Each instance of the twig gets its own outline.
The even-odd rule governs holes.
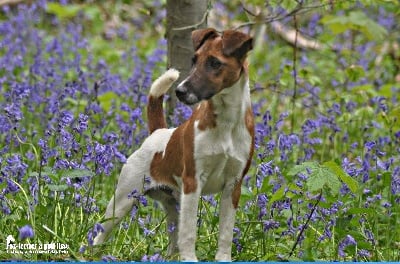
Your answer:
[[[278,14],[274,16],[270,17],[267,18],[260,22],[261,21],[250,21],[239,25],[234,29],[239,29],[243,27],[250,26],[261,23],[265,23],[267,24],[276,21],[282,20],[289,17],[299,14],[305,13],[311,11],[312,9],[321,8],[331,4],[327,3],[329,4],[322,4],[318,5],[306,6],[299,5],[294,9],[288,13],[282,16]],[[248,12],[251,16],[252,12]],[[247,12],[245,8],[244,10]]]
[[[322,189],[318,197],[318,199],[314,205],[312,209],[308,218],[307,219],[306,223],[305,223],[300,231],[299,235],[298,235],[295,243],[293,246],[289,255],[289,258],[293,255],[294,251],[299,243],[304,232],[306,228],[307,228],[310,221],[312,217],[312,216],[316,209],[322,197]]]
[[[200,22],[198,22],[198,23],[183,27],[173,28],[172,29],[172,30],[177,31],[193,29],[196,29],[207,20],[208,12],[209,14],[209,9],[207,9],[206,12],[204,12],[203,16]]]
[[[17,4],[25,1],[23,0],[0,0],[0,6],[8,5],[12,5]]]
[[[271,26],[275,31],[278,34],[285,40],[290,43],[294,45],[295,41],[298,46],[299,47],[305,49],[311,49],[318,50],[322,49],[323,45],[321,43],[316,40],[312,40],[308,39],[302,35],[300,33],[297,29],[293,29],[282,24],[281,22],[277,21],[273,21],[272,23],[271,21]]]

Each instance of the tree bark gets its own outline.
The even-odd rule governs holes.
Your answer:
[[[176,69],[180,72],[180,76],[174,87],[187,77],[191,67],[191,58],[193,54],[193,50],[191,36],[191,32],[196,29],[205,27],[207,23],[208,0],[167,0],[167,29],[166,36],[168,41],[167,62],[167,67]],[[167,105],[167,111],[169,117],[175,108],[177,100],[173,88],[169,92],[170,96]]]

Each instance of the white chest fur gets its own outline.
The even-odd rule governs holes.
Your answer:
[[[239,180],[248,160],[252,138],[245,122],[245,117],[246,109],[250,107],[250,101],[248,87],[248,83],[243,81],[228,89],[232,90],[227,94],[213,98],[214,104],[219,107],[223,106],[224,110],[216,107],[217,117],[216,127],[204,130],[198,129],[198,120],[194,124],[194,158],[196,165],[196,176],[202,187],[203,194],[220,192],[222,190],[226,182],[233,182],[229,179]],[[232,94],[236,96],[233,98],[228,98]],[[230,108],[231,104],[235,107]]]

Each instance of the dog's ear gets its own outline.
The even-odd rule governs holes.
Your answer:
[[[193,46],[195,51],[199,49],[204,43],[206,40],[211,38],[212,39],[218,36],[218,34],[216,30],[212,28],[208,28],[206,29],[200,29],[192,31],[192,36]]]
[[[222,43],[223,47],[222,50],[225,56],[232,56],[236,57],[239,61],[243,61],[248,51],[250,51],[253,47],[253,38],[250,36],[246,34],[239,31],[231,30],[227,30],[223,32],[222,39]]]

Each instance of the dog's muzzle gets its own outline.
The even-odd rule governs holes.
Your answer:
[[[197,95],[192,92],[189,92],[188,89],[188,83],[185,81],[184,81],[178,85],[175,91],[177,98],[182,102],[186,104],[191,105],[196,103],[200,101],[200,100]]]

